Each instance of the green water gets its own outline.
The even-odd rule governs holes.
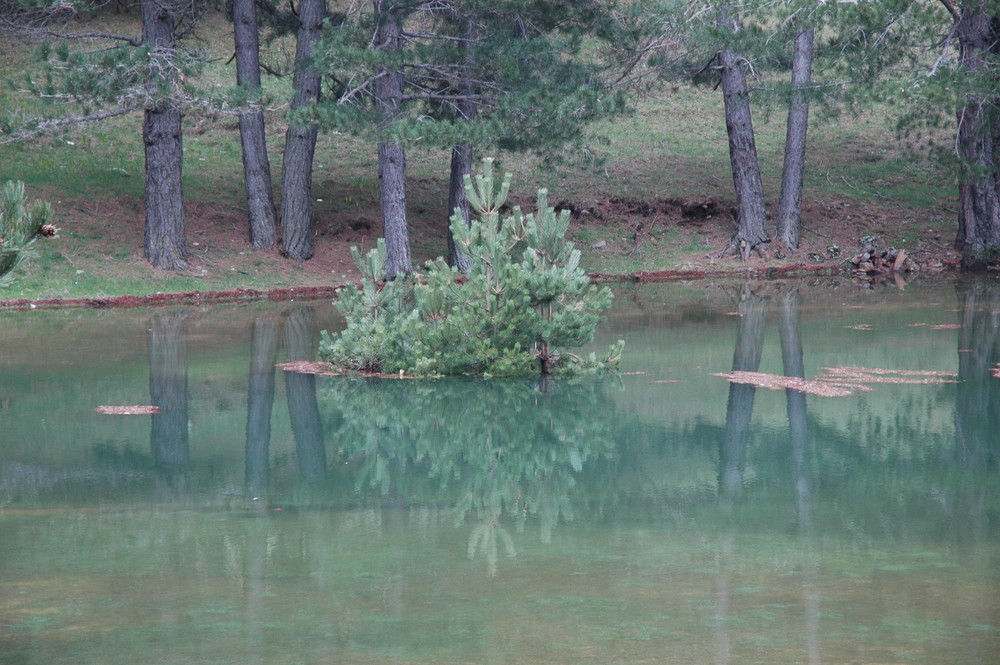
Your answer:
[[[313,358],[319,330],[340,325],[327,302],[181,309],[0,313],[0,665],[501,663],[1000,664],[1000,377],[1000,283],[984,282],[865,286],[824,278],[811,284],[669,285],[618,288],[616,307],[595,345],[628,340],[621,377],[553,381],[379,381],[311,376],[274,370],[275,362]],[[845,397],[828,397],[734,384],[716,374],[736,369],[812,377],[842,366],[941,374],[881,374]],[[159,415],[103,415],[96,406],[154,404]]]

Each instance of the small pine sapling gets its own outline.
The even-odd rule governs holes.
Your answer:
[[[354,250],[355,261],[362,273],[361,287],[342,291],[335,305],[347,318],[347,329],[332,336],[324,331],[320,350],[322,357],[343,370],[420,376],[578,373],[613,368],[620,358],[623,342],[613,345],[605,356],[581,357],[564,349],[589,343],[613,298],[609,287],[594,287],[579,265],[580,254],[565,237],[569,221],[568,210],[557,215],[548,202],[546,190],[538,191],[537,212],[525,214],[517,207],[504,218],[499,214],[510,190],[510,174],[499,182],[494,176],[492,160],[485,160],[482,172],[475,177],[465,176],[465,188],[476,217],[467,224],[458,210],[451,218],[451,230],[456,243],[473,264],[464,276],[440,258],[427,264],[425,273],[381,283],[386,256],[383,242],[364,257]]]

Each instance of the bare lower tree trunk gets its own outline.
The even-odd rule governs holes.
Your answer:
[[[745,72],[746,63],[743,57],[730,48],[725,48],[720,53],[723,95],[731,164],[737,201],[737,231],[727,247],[721,253],[737,251],[745,261],[753,249],[769,241],[763,190],[758,161]],[[720,9],[719,24],[734,33],[739,30],[739,24],[730,7],[726,5]]]
[[[955,247],[963,253],[966,267],[979,268],[989,263],[989,254],[1000,251],[1000,198],[996,155],[1000,142],[997,132],[997,98],[984,95],[970,96],[965,106],[958,110],[958,149],[963,169],[959,184],[959,219]],[[957,31],[960,48],[960,65],[971,77],[986,66],[996,47],[998,35],[994,26],[997,18],[986,12],[981,3],[964,3],[958,22]]]
[[[471,211],[464,184],[464,176],[472,174],[473,150],[471,143],[466,142],[454,146],[452,150],[449,187],[448,226],[448,263],[464,273],[471,269],[471,260],[456,246],[450,224],[451,217],[458,211],[468,225]],[[472,121],[475,117],[479,107],[473,96],[475,91],[472,83],[473,47],[478,31],[472,16],[465,16],[463,24],[463,76],[462,91],[465,97],[457,104],[461,120]]]
[[[463,273],[468,272],[472,265],[471,259],[463,253],[456,243],[450,226],[452,215],[459,214],[466,224],[469,223],[471,211],[464,184],[464,176],[470,174],[472,169],[473,149],[470,143],[457,144],[452,148],[449,190],[449,202],[448,206],[449,216],[448,247],[448,264],[459,269]]]
[[[282,255],[299,260],[309,260],[313,255],[312,193],[311,189],[313,160],[318,132],[315,126],[293,123],[289,125],[286,135],[282,172],[281,222],[282,226]],[[293,81],[294,95],[291,110],[305,108],[319,99],[321,77],[308,69],[308,61],[311,56],[313,45],[318,38],[326,8],[325,0],[302,0],[299,9],[299,26],[297,34],[296,67]]]
[[[242,112],[239,119],[245,184],[247,199],[250,243],[254,249],[270,249],[276,242],[276,217],[270,168],[265,137],[265,124],[262,110]],[[255,0],[234,0],[233,4],[237,83],[255,94],[261,90],[258,25]]]
[[[173,107],[169,100],[158,100],[144,111],[143,132],[145,160],[145,256],[155,268],[170,270],[187,268],[185,242],[185,220],[182,184],[182,159],[183,155],[181,121],[181,111]],[[142,19],[143,43],[150,46],[153,58],[170,59],[175,46],[174,17],[168,6],[153,0],[142,0],[140,7]],[[153,95],[163,82],[150,81],[148,85]],[[168,71],[174,71],[169,67],[163,67]]]
[[[375,81],[375,97],[381,137],[378,143],[378,172],[384,235],[387,255],[385,269],[386,278],[390,280],[401,274],[412,273],[407,221],[405,180],[406,176],[406,160],[404,147],[395,139],[386,135],[400,114],[403,94],[403,72],[392,70],[381,70]],[[402,45],[402,28],[400,10],[391,0],[375,0],[376,12],[379,24],[375,37],[375,49],[388,52],[400,52]]]
[[[787,249],[798,250],[801,224],[801,197],[805,162],[809,108],[809,101],[804,89],[810,84],[813,57],[814,31],[809,29],[798,32],[795,42],[792,77],[792,91],[788,116],[780,199],[777,220],[777,238]]]

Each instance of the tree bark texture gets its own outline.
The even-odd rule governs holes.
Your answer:
[[[386,278],[390,280],[401,274],[412,273],[407,221],[405,180],[406,176],[406,162],[405,149],[397,140],[387,135],[401,112],[403,89],[403,75],[401,71],[383,68],[375,79],[375,100],[378,117],[378,127],[381,137],[378,142],[378,172],[384,235],[387,255],[385,269]],[[400,9],[390,0],[375,0],[376,14],[379,22],[374,43],[376,50],[399,54],[402,47],[402,26]]]
[[[295,372],[284,372],[289,414],[295,443],[300,478],[307,483],[318,483],[326,476],[326,459],[323,429],[318,407],[315,375]],[[315,310],[311,306],[301,305],[285,314],[284,323],[285,354],[288,361],[303,360],[311,361],[315,358],[316,340]]]
[[[261,316],[254,319],[252,328],[245,452],[245,491],[249,497],[262,497],[267,495],[269,481],[269,447],[271,432],[271,417],[275,388],[275,370],[278,342],[278,321],[272,317]]]
[[[471,259],[462,253],[455,243],[451,228],[450,222],[457,209],[467,224],[470,220],[471,211],[464,184],[464,175],[471,175],[473,159],[473,146],[467,142],[453,146],[452,150],[449,189],[448,220],[448,264],[457,268],[464,273],[471,269]],[[473,99],[474,87],[472,83],[473,50],[478,31],[475,22],[470,15],[463,18],[463,69],[464,73],[462,87],[464,98],[458,102],[458,112],[461,120],[472,121],[478,112],[478,103]]]
[[[153,461],[156,466],[169,472],[176,472],[187,466],[189,459],[188,400],[188,357],[185,336],[188,311],[168,311],[155,314],[149,318],[147,340],[150,367],[149,372],[150,403],[159,408],[159,412],[151,416],[150,444]]]
[[[157,99],[152,106],[144,110],[143,132],[145,163],[145,255],[154,267],[167,270],[179,270],[187,267],[185,240],[185,219],[182,183],[182,160],[183,154],[180,110],[173,107],[169,100]],[[142,0],[140,7],[142,22],[143,43],[151,48],[154,58],[170,58],[176,42],[174,19],[168,5],[152,0]],[[150,80],[147,85],[154,99],[159,96],[157,81]],[[174,84],[172,80],[167,82],[170,87]]]
[[[250,243],[254,249],[269,249],[276,244],[276,217],[270,168],[265,137],[265,126],[263,110],[242,112],[239,119],[245,186],[247,198]],[[261,90],[258,25],[255,0],[234,0],[233,5],[237,84],[255,93]]]
[[[727,404],[725,434],[720,446],[720,461],[719,482],[720,494],[724,496],[734,496],[741,493],[755,392],[755,385],[731,382]],[[738,307],[740,314],[736,345],[733,360],[733,371],[758,372],[762,355],[766,302],[764,298],[745,289]]]
[[[962,172],[959,183],[959,218],[955,247],[964,254],[966,267],[978,267],[983,264],[984,254],[989,251],[1000,251],[1000,199],[996,153],[998,147],[997,126],[997,96],[973,96],[957,111],[959,156],[962,162]],[[994,27],[994,17],[986,12],[977,1],[964,4],[958,23],[957,32],[960,48],[960,65],[971,76],[987,65],[987,58],[995,54],[998,35]]]
[[[729,247],[738,251],[743,259],[747,259],[754,248],[769,241],[763,189],[760,173],[749,101],[744,58],[730,48],[725,48],[720,53],[723,95],[731,164],[737,202],[737,231],[730,243]],[[720,25],[735,33],[739,30],[739,24],[730,7],[724,6],[720,11]]]
[[[463,273],[467,273],[472,266],[472,259],[463,253],[456,243],[451,228],[451,216],[458,214],[468,225],[470,221],[471,209],[466,193],[464,183],[464,176],[472,172],[473,149],[471,143],[462,143],[452,147],[449,189],[449,227],[447,240],[448,246],[448,253],[447,260],[449,265],[457,268]]]
[[[809,99],[804,89],[810,84],[814,49],[814,30],[801,30],[796,37],[794,49],[792,77],[792,89],[786,131],[786,138],[776,234],[779,241],[788,249],[795,250],[799,247],[801,220],[801,200],[805,163],[809,108]]]
[[[281,209],[282,241],[282,255],[298,260],[308,260],[314,255],[312,213],[312,172],[315,148],[318,132],[316,126],[290,123],[286,135],[283,159]],[[311,56],[314,43],[318,39],[326,7],[325,0],[303,0],[300,4],[293,83],[294,93],[291,107],[293,111],[313,104],[319,100],[321,77],[308,69],[308,60]]]

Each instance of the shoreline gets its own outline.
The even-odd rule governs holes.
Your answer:
[[[309,286],[287,287],[265,290],[243,288],[215,291],[197,291],[157,293],[142,296],[130,295],[84,298],[0,299],[0,312],[67,309],[126,309],[177,305],[220,304],[243,302],[311,300],[331,298],[347,283],[333,286]],[[588,277],[595,283],[651,283],[686,280],[713,279],[740,279],[758,281],[816,276],[859,276],[853,270],[825,265],[790,265],[779,267],[764,267],[735,270],[681,270],[637,271],[629,273],[589,273]],[[892,276],[897,273],[888,272],[861,276],[878,277]],[[952,271],[941,271],[945,274]]]

